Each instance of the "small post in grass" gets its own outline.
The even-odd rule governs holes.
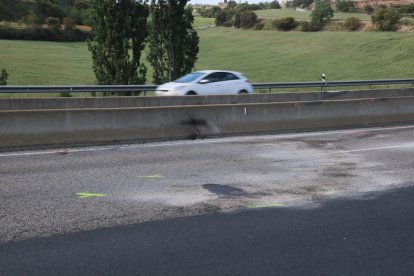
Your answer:
[[[324,73],[320,76],[322,77],[322,82],[324,82],[325,87],[327,85],[326,80],[326,75]],[[321,93],[323,89],[323,86],[321,86]]]

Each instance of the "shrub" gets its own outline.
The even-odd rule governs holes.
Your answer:
[[[47,41],[71,42],[84,41],[93,37],[93,33],[80,31],[79,29],[66,29],[62,31],[56,32],[49,29],[38,27],[31,28],[25,29],[3,28],[0,27],[0,39],[30,40]]]
[[[395,31],[398,29],[398,25],[401,17],[398,11],[395,9],[391,7],[382,7],[375,10],[375,11],[371,17],[371,20],[378,30],[383,31]]]
[[[288,31],[293,29],[297,27],[298,24],[293,17],[287,17],[285,18],[277,19],[272,22],[272,24],[276,29],[284,31]]]
[[[344,29],[344,22],[338,21],[331,21],[329,22],[323,26],[323,30],[328,31],[343,31]]]
[[[69,17],[65,17],[63,20],[63,23],[65,30],[72,29],[74,29],[76,26],[76,21],[73,19]]]
[[[366,5],[364,6],[364,10],[367,14],[371,14],[374,10],[374,8],[370,5]]]
[[[360,29],[362,24],[361,25],[361,20],[355,17],[351,17],[347,18],[344,24],[344,26],[347,30],[351,31],[355,31]]]
[[[215,18],[217,14],[217,13],[221,11],[221,8],[217,6],[213,6],[215,7],[204,9],[206,8],[200,9],[198,10],[198,14],[199,13],[201,17],[208,18]]]
[[[401,4],[400,11],[401,13],[406,14],[410,14],[414,13],[414,3],[410,3],[412,4],[402,5]]]
[[[249,29],[251,28],[258,22],[256,13],[253,12],[248,10],[246,10],[240,13],[240,27],[244,29]]]
[[[303,32],[308,32],[309,30],[309,23],[308,21],[304,21],[300,23],[300,27]]]
[[[263,26],[262,30],[266,30],[271,31],[269,30],[274,30],[274,28],[272,24],[273,24],[273,20],[269,19],[261,19],[259,24],[263,24]]]
[[[56,32],[60,31],[61,27],[61,23],[59,19],[57,18],[50,17],[46,19],[46,23],[49,29],[50,29]]]
[[[265,23],[261,22],[259,22],[255,25],[254,30],[263,30],[265,26]]]
[[[215,23],[218,26],[226,26],[230,27],[233,26],[233,23],[232,23],[234,15],[235,15],[234,11],[233,11],[229,9],[226,9],[216,12]]]
[[[313,32],[320,31],[322,29],[323,25],[318,22],[311,21],[309,22],[305,21],[303,22],[302,22],[300,26],[301,26],[301,30],[305,32]]]

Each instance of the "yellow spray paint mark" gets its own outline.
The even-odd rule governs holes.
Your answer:
[[[75,194],[78,195],[79,198],[83,198],[96,197],[104,197],[108,195],[106,194],[96,194],[85,192],[80,192]]]
[[[282,203],[270,203],[272,204],[256,205],[248,205],[247,208],[264,208],[277,207],[286,206]]]
[[[151,179],[164,179],[165,177],[159,174],[153,174],[155,175],[144,176],[140,176],[140,178]]]

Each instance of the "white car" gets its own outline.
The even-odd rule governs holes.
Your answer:
[[[204,70],[190,73],[174,81],[163,84],[157,87],[154,95],[161,96],[171,96],[194,95],[214,95],[237,94],[242,94],[253,93],[253,88],[250,82],[240,72],[209,70]]]

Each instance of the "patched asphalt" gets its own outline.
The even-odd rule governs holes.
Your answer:
[[[402,126],[391,128],[373,128],[311,133],[238,137],[130,145],[4,153],[0,153],[0,243],[60,235],[77,232],[127,225],[207,214],[229,214],[243,210],[270,206],[282,206],[289,209],[298,206],[317,206],[326,200],[357,197],[366,194],[413,186],[414,172],[414,126]]]

